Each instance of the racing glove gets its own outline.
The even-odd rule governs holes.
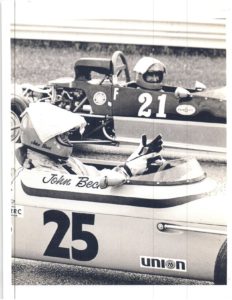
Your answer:
[[[130,161],[140,156],[142,156],[151,153],[158,153],[162,150],[163,146],[163,142],[162,135],[160,134],[156,137],[149,143],[147,143],[147,137],[144,133],[141,138],[141,141],[138,147],[130,156],[127,160],[128,161]]]
[[[134,159],[126,162],[123,167],[124,167],[125,170],[130,177],[144,174],[149,171],[151,172],[155,172],[164,164],[165,160],[159,155],[156,155],[158,154],[154,152],[148,154],[137,157]]]
[[[144,174],[149,171],[150,172],[155,172],[162,167],[165,161],[158,153],[162,150],[163,141],[161,135],[158,135],[154,140],[147,144],[147,135],[142,135],[140,144],[138,148],[131,155],[127,160],[125,164],[118,166],[113,170],[117,172],[117,176],[112,176],[112,174],[108,174],[108,176],[105,176],[100,179],[100,187],[105,188],[109,186],[118,186],[126,182],[130,177]]]
[[[147,172],[155,172],[164,164],[165,160],[159,155],[157,154],[162,150],[163,144],[162,136],[160,133],[158,136],[153,139],[150,143],[147,143],[147,136],[142,134],[141,141],[138,147],[131,155],[127,160],[124,166],[124,168],[129,176],[133,176],[145,174]]]

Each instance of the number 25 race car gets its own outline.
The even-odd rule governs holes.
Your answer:
[[[226,106],[225,87],[207,90],[203,83],[197,82],[192,89],[175,86],[162,85],[162,79],[166,69],[160,61],[150,57],[143,57],[137,63],[134,69],[136,76],[135,80],[131,80],[126,58],[121,51],[116,51],[111,59],[95,58],[81,58],[74,65],[75,78],[61,78],[50,81],[46,86],[34,86],[27,84],[20,86],[19,92],[12,96],[11,102],[12,114],[12,140],[19,141],[20,131],[20,115],[31,101],[47,101],[63,108],[82,115],[86,118],[88,125],[81,140],[91,143],[136,144],[140,141],[134,137],[134,132],[138,138],[145,132],[149,139],[161,132],[165,137],[165,147],[198,150],[226,154]],[[78,144],[78,138],[74,135],[73,140],[77,139]]]
[[[120,186],[106,186],[102,187],[99,178],[60,173],[52,170],[45,171],[33,169],[23,169],[16,159],[12,173],[13,177],[12,194],[12,248],[14,257],[100,268],[105,268],[160,275],[211,281],[217,284],[227,284],[227,240],[224,197],[215,193],[215,182],[206,176],[198,162],[194,158],[169,160],[167,167],[157,172],[130,178],[128,182]],[[85,164],[94,165],[98,168],[110,167],[110,162],[86,159]]]

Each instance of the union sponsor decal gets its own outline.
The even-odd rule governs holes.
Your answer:
[[[174,271],[186,272],[187,270],[187,265],[186,260],[180,259],[165,258],[157,257],[140,256],[140,267],[142,268],[161,269],[165,270]]]

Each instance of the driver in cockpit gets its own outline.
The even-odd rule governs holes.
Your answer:
[[[163,84],[162,84],[164,77],[166,73],[166,68],[164,64],[160,61],[154,58],[150,57],[144,57],[139,60],[135,66],[133,71],[135,72],[136,76],[135,80],[138,87],[146,89],[155,90],[161,90]]]
[[[102,187],[110,185],[120,185],[126,182],[132,176],[140,175],[145,173],[151,168],[153,172],[158,170],[163,165],[164,161],[159,154],[162,148],[163,142],[161,135],[158,135],[151,143],[147,144],[146,136],[143,136],[140,145],[131,155],[124,164],[118,166],[112,169],[104,169],[100,171],[96,168],[82,163],[80,159],[72,156],[73,146],[68,138],[71,128],[79,129],[80,133],[83,134],[86,123],[85,119],[81,116],[48,103],[37,102],[30,105],[23,114],[21,125],[21,140],[22,146],[16,150],[16,156],[25,169],[35,169],[46,171],[57,171],[62,173],[75,174],[79,176],[99,176],[101,179]]]

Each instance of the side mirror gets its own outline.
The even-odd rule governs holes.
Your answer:
[[[202,91],[206,90],[206,86],[202,83],[198,81],[196,81],[195,84],[195,90],[198,91]]]
[[[191,93],[187,90],[186,89],[181,87],[177,87],[175,91],[175,94],[176,98],[191,98]]]

